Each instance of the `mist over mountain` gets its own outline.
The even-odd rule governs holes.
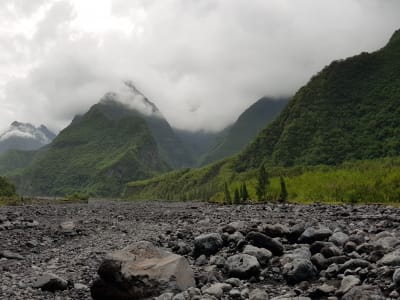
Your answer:
[[[200,164],[205,165],[224,158],[238,153],[256,137],[260,130],[269,124],[279,114],[289,101],[288,99],[272,99],[267,97],[263,97],[257,101],[244,111],[230,128],[228,128],[225,137],[209,151],[202,160]]]
[[[169,125],[155,105],[134,88],[133,84],[124,82],[123,89],[126,93],[110,92],[105,95],[83,115],[75,117],[69,126],[62,130],[52,143],[35,153],[31,156],[23,153],[10,153],[5,159],[0,157],[0,161],[16,162],[21,160],[30,162],[26,168],[21,168],[20,163],[15,163],[15,169],[3,166],[12,176],[20,192],[24,194],[35,195],[64,195],[78,190],[99,196],[118,196],[122,191],[125,183],[137,179],[147,178],[174,168],[178,168],[192,163],[191,156],[180,143]]]
[[[236,156],[195,170],[170,173],[146,181],[129,183],[127,191],[127,197],[140,198],[144,195],[148,198],[159,197],[161,192],[172,196],[183,197],[216,197],[221,200],[221,191],[226,180],[237,186],[244,180],[255,182],[256,170],[262,165],[279,173],[274,176],[279,176],[293,167],[294,174],[301,174],[303,168],[318,165],[340,166],[344,162],[352,163],[357,169],[357,161],[362,166],[363,160],[396,157],[400,155],[400,109],[399,105],[400,95],[400,29],[392,35],[386,46],[376,52],[366,53],[333,62],[311,78],[309,82],[297,92],[280,114],[258,134],[256,138],[241,152]],[[388,190],[396,194],[398,177],[386,179],[386,190],[379,190],[383,197]],[[351,199],[365,197],[365,188],[361,185],[356,195],[350,194],[349,187],[344,188],[345,196]],[[382,165],[382,170],[393,164],[390,160],[386,162],[383,160],[374,162],[378,166]],[[373,181],[371,189],[376,190],[381,181]],[[372,175],[365,171],[363,180],[367,181]],[[356,187],[357,180],[353,178],[348,180]],[[367,167],[372,163],[364,162]]]
[[[15,121],[6,129],[0,133],[0,154],[5,152],[9,150],[36,150],[48,144],[55,138],[55,134],[45,127],[47,126],[41,125],[38,127],[28,123],[23,123]]]

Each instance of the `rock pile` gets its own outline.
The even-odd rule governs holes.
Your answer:
[[[106,202],[98,203],[61,206],[0,207],[0,299],[69,299],[121,300],[130,299],[184,300],[229,300],[292,299],[300,300],[399,299],[400,285],[400,209],[381,206],[265,205],[243,206],[221,206],[198,203],[123,203]]]

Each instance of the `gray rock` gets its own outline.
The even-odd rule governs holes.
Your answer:
[[[261,227],[262,232],[266,234],[268,236],[273,238],[276,237],[283,237],[289,234],[290,231],[288,227],[284,225],[280,224],[276,224],[272,225],[270,224],[266,224],[262,226]]]
[[[246,245],[243,251],[244,254],[247,254],[256,257],[259,263],[263,266],[267,265],[272,256],[272,253],[268,250],[263,248],[259,248],[251,245]]]
[[[249,300],[267,300],[269,299],[268,295],[264,290],[258,289],[254,289],[254,290],[250,292],[249,296]]]
[[[361,286],[356,286],[354,287],[340,299],[344,300],[385,300],[385,298],[379,288],[374,286],[363,285]]]
[[[316,229],[312,227],[309,227],[304,231],[298,239],[299,243],[306,243],[311,244],[315,242],[316,241],[322,241],[327,239],[332,235],[332,231],[330,229],[326,228],[322,228]]]
[[[199,236],[195,238],[194,244],[194,248],[193,253],[194,257],[197,257],[203,254],[206,255],[212,255],[218,252],[223,246],[223,241],[221,235],[217,233],[211,233],[209,234],[204,234]]]
[[[166,292],[179,292],[195,286],[194,274],[187,260],[183,257],[158,248],[149,242],[142,241],[130,245],[122,250],[114,252],[108,255],[99,268],[100,279],[96,280],[91,287],[91,293],[94,300],[101,299],[128,299],[132,298],[137,299],[156,296]]]
[[[400,268],[399,268],[394,271],[392,279],[393,279],[393,283],[397,286],[400,287]]]
[[[229,279],[225,280],[225,283],[230,284],[232,286],[237,287],[241,286],[241,282],[240,279],[236,278],[227,278]]]
[[[23,256],[17,253],[16,253],[8,250],[4,250],[0,252],[0,258],[4,257],[5,258],[10,259],[23,260],[24,258]]]
[[[66,233],[72,233],[74,232],[76,227],[74,222],[72,221],[67,221],[63,222],[59,225],[61,232]]]
[[[340,247],[347,243],[349,240],[349,236],[346,234],[342,232],[338,231],[333,233],[332,236],[329,237],[329,241],[333,242],[336,246],[340,246]]]
[[[246,239],[250,241],[254,246],[267,249],[273,253],[271,254],[277,255],[279,256],[283,254],[283,249],[284,251],[283,245],[278,241],[261,233],[252,231],[254,232],[247,233]]]
[[[325,283],[322,285],[317,287],[311,292],[310,293],[310,297],[312,297],[314,299],[320,299],[324,297],[326,297],[332,294],[336,291],[336,288],[333,286]]]
[[[207,264],[208,262],[207,257],[203,254],[204,255],[200,255],[195,261],[195,265],[199,266],[203,266]]]
[[[245,254],[237,254],[228,258],[226,262],[225,268],[228,274],[231,276],[243,279],[246,279],[259,274],[260,270],[260,266],[258,260],[253,256]]]
[[[396,247],[400,245],[400,239],[390,236],[385,236],[387,237],[382,237],[380,238],[376,241],[373,243],[378,247],[380,247],[386,250],[392,250],[396,248]]]
[[[173,293],[169,292],[168,293],[164,293],[156,298],[156,300],[172,300],[174,295]]]
[[[349,269],[353,270],[357,268],[367,268],[371,267],[371,265],[368,261],[361,259],[350,259],[340,266],[340,272],[343,272]]]
[[[229,291],[229,295],[231,299],[241,299],[241,291],[235,288],[236,289],[231,289],[233,290]]]
[[[66,290],[68,286],[68,282],[65,280],[55,275],[50,273],[45,273],[47,274],[44,274],[33,283],[33,288],[41,289],[47,291],[54,292],[58,290]]]
[[[229,291],[232,287],[228,284],[224,283],[216,283],[203,290],[203,294],[206,294],[214,296],[217,298],[221,298],[223,295],[225,291]]]
[[[283,274],[287,282],[292,285],[304,281],[308,281],[315,278],[317,274],[317,270],[310,260],[304,259],[296,259],[291,262],[286,264],[283,268]]]
[[[400,266],[400,249],[398,249],[396,250],[385,255],[384,255],[382,259],[378,261],[378,264],[382,265],[391,266]]]
[[[353,275],[349,275],[347,276],[346,276],[342,279],[340,287],[336,294],[340,296],[347,293],[349,291],[355,286],[359,285],[361,282],[359,278]]]
[[[229,243],[230,242],[236,243],[238,242],[243,239],[244,239],[244,235],[240,232],[239,231],[235,231],[234,233],[229,235],[227,239]]]

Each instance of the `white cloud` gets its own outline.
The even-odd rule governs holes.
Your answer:
[[[219,0],[97,0],[34,0],[5,0],[8,4],[0,8],[0,25],[9,24],[6,30],[0,30],[0,87],[0,128],[15,120],[47,124],[54,129],[60,129],[68,124],[74,114],[83,112],[123,80],[130,79],[161,111],[174,126],[191,129],[219,129],[235,119],[247,106],[263,95],[276,96],[291,95],[313,75],[332,60],[354,55],[362,51],[373,51],[384,45],[392,33],[399,25],[400,2],[395,0],[298,0]],[[30,24],[29,35],[24,32],[19,24]]]

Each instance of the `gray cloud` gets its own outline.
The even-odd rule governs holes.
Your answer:
[[[291,95],[317,72],[331,61],[382,47],[399,24],[400,2],[395,0],[303,0],[299,1],[281,0],[219,0],[140,0],[114,0],[109,7],[110,15],[96,15],[98,5],[107,4],[107,0],[93,2],[93,11],[81,12],[76,0],[40,1],[40,5],[31,6],[34,1],[18,0],[18,12],[11,13],[7,8],[0,8],[0,14],[11,24],[31,18],[42,8],[46,8],[43,16],[34,22],[35,30],[31,37],[22,33],[12,34],[0,30],[0,67],[0,81],[5,82],[0,87],[0,129],[15,119],[36,123],[45,123],[55,130],[66,126],[75,114],[84,112],[107,92],[116,89],[123,80],[132,80],[145,95],[156,104],[172,125],[180,128],[218,130],[231,122],[249,105],[262,95],[275,96]]]

